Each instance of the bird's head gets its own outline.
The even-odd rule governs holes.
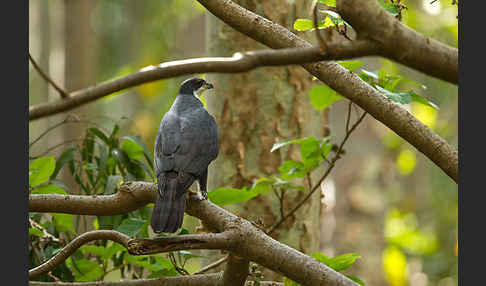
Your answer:
[[[213,85],[200,78],[190,78],[182,82],[182,83],[179,90],[179,94],[185,94],[194,95],[198,97],[202,94],[205,90],[214,88],[213,87]]]

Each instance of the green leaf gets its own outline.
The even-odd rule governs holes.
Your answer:
[[[136,219],[132,218],[128,218],[123,220],[121,224],[116,228],[116,230],[125,234],[129,236],[134,236],[139,232],[140,232],[146,221],[144,220]]]
[[[107,144],[111,143],[110,142],[108,137],[102,131],[97,128],[93,127],[94,128],[90,128],[87,130],[91,132]]]
[[[238,203],[245,202],[258,195],[259,195],[258,190],[249,190],[245,187],[241,189],[231,188],[219,188],[215,189],[208,193],[208,197],[211,202],[219,206]]]
[[[378,0],[378,3],[387,11],[394,16],[398,15],[399,11],[400,12],[399,8],[392,3],[388,0]]]
[[[306,172],[304,164],[301,162],[296,161],[292,160],[288,160],[283,163],[278,169],[281,173],[283,175],[279,176],[284,180],[290,180],[296,178],[301,178],[306,176]]]
[[[73,220],[73,215],[69,214],[55,213],[51,213],[52,216],[54,220],[54,224],[58,229],[60,232],[65,231],[71,231],[72,233],[76,233],[74,229]]]
[[[314,28],[314,25],[312,20],[306,19],[297,19],[294,23],[294,30],[299,31],[306,31]]]
[[[95,254],[101,257],[103,257],[105,254],[106,256],[107,248],[101,246],[93,245],[83,245],[83,246],[79,248],[83,253],[90,253]]]
[[[299,138],[297,139],[296,139],[288,141],[275,143],[272,147],[271,151],[269,152],[272,152],[276,150],[288,145],[300,143],[306,139],[307,138]]]
[[[41,157],[37,159],[30,163],[29,168],[29,186],[32,187],[46,182],[53,173],[54,172],[56,163],[53,155],[48,157]]]
[[[362,257],[358,254],[356,253],[351,253],[345,254],[331,258],[322,253],[316,253],[309,255],[312,257],[325,264],[336,271],[339,271],[347,269],[350,265],[351,266],[356,260],[357,259]]]
[[[203,258],[204,256],[197,255],[192,253],[189,251],[184,250],[180,250],[179,252],[185,259],[198,258]]]
[[[325,4],[329,6],[331,6],[335,7],[336,5],[336,0],[318,0],[318,2]]]
[[[32,235],[38,236],[42,237],[43,236],[43,232],[40,230],[39,229],[30,227],[29,230],[29,234]]]
[[[416,102],[432,107],[436,109],[439,109],[437,105],[429,101],[422,97],[418,96],[415,92],[411,90],[408,92],[390,92],[390,91],[380,87],[381,86],[375,86],[378,91],[379,91],[388,98],[396,102],[398,102],[402,104],[407,104],[411,102]]]
[[[437,105],[420,96],[416,94],[411,90],[409,93],[411,95],[412,101],[420,103],[425,105],[430,106],[438,110],[440,108]]]
[[[39,186],[35,187],[31,193],[34,194],[62,194],[67,195],[67,192],[63,189],[55,185],[41,185],[43,186]]]
[[[310,90],[309,95],[311,104],[313,105],[316,110],[321,110],[326,108],[330,106],[335,102],[343,98],[342,96],[341,96],[329,87],[327,86],[315,86]]]
[[[106,249],[106,250],[102,256],[103,259],[108,259],[110,258],[118,252],[126,250],[126,248],[120,244],[118,243],[113,242],[113,244],[107,248]]]
[[[123,178],[119,175],[110,175],[109,177],[108,175],[107,181],[105,187],[104,194],[107,195],[115,193],[116,188],[118,184],[122,179]]]
[[[83,258],[76,260],[71,258],[67,260],[70,269],[75,273],[76,281],[83,282],[88,282],[93,281],[102,276],[104,272],[100,266],[94,261],[88,260]]]
[[[403,104],[407,104],[411,102],[412,101],[412,97],[411,94],[407,93],[400,92],[396,93],[395,92],[391,92],[377,85],[374,87],[379,91],[386,97],[390,99],[395,102],[397,102]]]
[[[129,164],[129,158],[126,153],[123,150],[116,148],[114,149],[113,149],[111,153],[112,155],[118,163],[119,167],[122,168],[126,168]]]
[[[364,62],[356,60],[354,61],[338,61],[336,62],[345,68],[351,71],[353,71],[360,67],[364,64]]]
[[[364,286],[365,285],[363,281],[356,277],[352,275],[345,275],[345,276],[354,281],[360,285]]]
[[[367,77],[377,80],[379,79],[379,78],[378,74],[362,69],[361,74],[360,72],[360,77],[363,76],[366,78]],[[366,81],[368,81],[363,78],[363,77],[361,78],[365,80]]]
[[[151,168],[153,171],[153,161],[152,157],[154,157],[148,152],[147,148],[141,139],[140,136],[128,135],[123,137],[123,138],[127,138],[132,140],[142,147],[143,148],[145,157]]]
[[[158,264],[164,269],[173,269],[174,267],[174,266],[169,259],[165,258],[160,255],[158,256],[152,256],[155,258],[156,264]]]
[[[134,256],[127,254],[125,255],[124,256],[124,260],[131,264],[134,264],[148,269],[152,271],[159,271],[165,269],[159,264],[155,264],[151,263],[146,259],[150,256],[145,255],[139,256]]]
[[[83,165],[83,169],[88,170],[97,170],[98,168],[98,166],[96,164],[92,163],[87,163]]]
[[[57,160],[55,169],[50,178],[51,180],[56,178],[56,177],[63,165],[72,160],[73,160],[74,156],[77,151],[76,148],[72,147],[65,150],[63,152],[59,157]]]
[[[138,160],[144,157],[144,152],[143,148],[130,138],[125,138],[124,136],[124,140],[122,142],[121,149],[127,154],[130,159],[134,160]]]
[[[286,277],[284,277],[283,280],[284,286],[300,286],[302,285]]]
[[[314,137],[308,137],[300,143],[300,152],[303,159],[306,159],[314,157],[320,157],[320,145],[318,140]]]

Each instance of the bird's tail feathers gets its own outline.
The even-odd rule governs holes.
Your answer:
[[[185,209],[185,205],[186,195],[179,195],[186,192],[194,180],[189,183],[189,180],[181,183],[178,179],[178,176],[173,176],[173,174],[161,174],[158,178],[158,192],[154,207],[153,214],[152,212],[151,227],[155,233],[175,233],[182,225]]]

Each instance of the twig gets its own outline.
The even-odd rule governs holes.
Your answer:
[[[172,61],[153,66],[149,66],[129,75],[98,84],[87,88],[71,92],[68,98],[29,107],[29,121],[52,115],[75,108],[118,91],[161,79],[199,73],[212,73],[216,72],[227,73],[237,73],[249,71],[256,68],[266,66],[275,66],[294,65],[332,59],[336,60],[352,58],[375,54],[378,48],[378,43],[369,40],[353,41],[353,45],[338,42],[327,45],[327,51],[333,55],[322,55],[319,47],[289,48],[275,50],[271,49],[236,53],[231,57],[206,57]]]
[[[306,196],[303,200],[298,203],[293,209],[278,222],[270,228],[267,232],[269,235],[283,223],[287,219],[295,213],[312,195],[320,186],[323,181],[329,174],[334,167],[336,162],[340,157],[341,152],[344,145],[350,135],[362,121],[367,113],[368,112],[364,112],[361,116],[346,133],[346,134],[341,143],[337,151],[331,160],[327,170],[312,189]],[[349,108],[347,121],[349,121],[350,113],[351,108]]]
[[[130,237],[126,236],[126,235],[116,231],[106,230],[97,230],[84,233],[78,236],[66,245],[61,251],[51,258],[42,264],[30,270],[29,271],[29,279],[33,279],[37,277],[50,271],[62,263],[80,247],[85,244],[91,241],[96,240],[111,240],[119,243],[127,247]]]
[[[190,275],[188,271],[182,267],[179,267],[176,260],[174,255],[173,252],[169,253],[168,255],[171,262],[174,267],[174,268],[179,274],[184,275]]]
[[[349,126],[351,115],[351,109],[353,104],[352,101],[349,101],[348,108],[348,110],[346,122],[346,127],[345,129],[347,134],[349,131]]]
[[[34,67],[44,80],[45,80],[53,86],[60,94],[62,98],[66,98],[69,96],[68,93],[67,93],[56,84],[54,82],[48,75],[44,73],[40,67],[33,58],[29,51],[29,59]]]
[[[228,260],[228,255],[226,255],[226,256],[208,265],[207,265],[196,272],[193,274],[201,274],[205,273],[210,270],[217,267]]]
[[[318,23],[318,13],[317,15],[318,9],[318,1],[316,0],[314,0],[312,5],[313,13],[313,23],[316,35],[320,49],[320,50],[323,55],[327,52],[327,48],[326,43],[321,34],[319,30]],[[325,14],[325,17],[327,17],[327,14]]]
[[[81,122],[81,121],[77,115],[73,114],[69,114],[65,119],[58,123],[48,128],[42,133],[34,140],[30,143],[29,144],[29,149],[44,136],[51,131],[60,126],[67,123],[76,122]]]
[[[64,145],[79,141],[83,141],[85,139],[81,138],[76,138],[78,139],[73,139],[67,140],[63,142],[57,144],[51,147],[50,147],[43,152],[39,155],[35,156],[29,156],[30,161],[31,160],[36,159],[40,157],[44,156],[53,150]]]
[[[39,265],[42,264],[42,261],[39,256],[37,252],[35,247],[34,246],[32,242],[33,241],[29,239],[29,243],[30,245],[35,258],[36,258],[37,262]]]

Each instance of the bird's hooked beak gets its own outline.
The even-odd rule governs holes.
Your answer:
[[[208,89],[212,89],[214,88],[213,84],[205,82],[202,87],[202,89],[206,90]]]
[[[213,84],[205,82],[194,94],[195,96],[199,98],[201,97],[203,92],[209,89],[213,89],[214,88]]]

